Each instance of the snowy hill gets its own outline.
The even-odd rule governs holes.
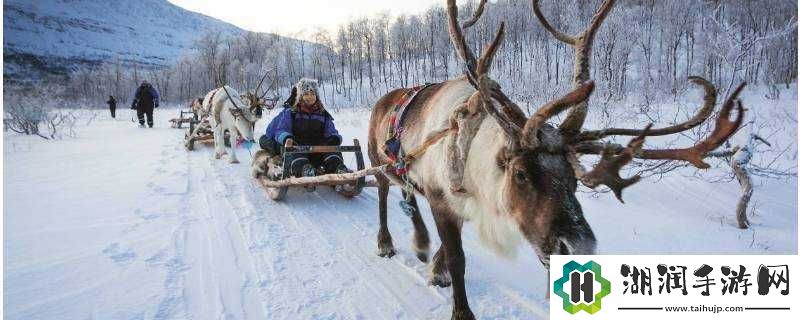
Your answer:
[[[102,61],[119,59],[124,63],[134,62],[152,66],[166,66],[191,47],[194,41],[209,31],[216,31],[226,35],[236,35],[244,31],[231,24],[197,13],[183,9],[164,0],[131,0],[111,1],[89,0],[4,0],[4,72],[6,76],[13,75],[28,79],[39,77],[44,74],[65,74],[78,66],[96,64]]]

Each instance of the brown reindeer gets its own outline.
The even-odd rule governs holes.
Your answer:
[[[572,92],[539,108],[531,117],[527,117],[488,75],[492,60],[504,37],[504,23],[478,59],[468,46],[463,32],[480,18],[486,1],[482,0],[470,20],[460,25],[455,0],[447,0],[447,6],[451,39],[455,48],[465,63],[465,76],[427,87],[415,97],[406,110],[400,142],[404,150],[417,150],[426,144],[428,149],[409,160],[407,177],[412,183],[415,192],[427,198],[442,244],[432,261],[431,284],[443,286],[453,285],[453,319],[473,319],[464,285],[465,259],[461,241],[461,228],[464,221],[474,221],[482,242],[500,254],[513,255],[518,244],[525,240],[533,247],[543,265],[549,269],[549,257],[553,254],[594,254],[596,239],[575,196],[578,180],[590,188],[607,185],[620,200],[624,188],[638,181],[640,177],[621,178],[618,171],[634,158],[686,161],[699,168],[708,167],[701,159],[729,138],[741,126],[744,110],[737,98],[743,84],[723,104],[711,135],[693,146],[682,149],[643,149],[644,137],[677,133],[700,125],[710,117],[716,104],[716,92],[712,85],[702,78],[690,78],[705,89],[704,106],[687,122],[652,130],[650,125],[640,130],[614,128],[582,132],[587,100],[595,85],[587,78],[592,37],[613,5],[614,0],[605,0],[586,31],[573,38],[557,32],[558,39],[572,44],[576,49],[575,86]],[[410,89],[397,89],[383,96],[372,109],[369,132],[369,155],[373,165],[392,163],[383,150],[393,106]],[[390,183],[403,184],[402,177],[388,171],[384,176],[378,176],[380,228],[378,234],[379,255],[390,257],[395,253],[387,225],[387,196]],[[415,227],[414,248],[421,260],[427,260],[428,235],[417,208],[412,218]],[[601,154],[600,161],[587,172],[578,160],[581,154]],[[609,135],[635,136],[626,146],[598,142]],[[547,120],[567,109],[572,110],[560,126],[548,125]],[[535,13],[551,32],[556,32],[542,17],[537,1],[534,2]],[[734,105],[737,109],[736,119],[730,119]],[[447,135],[439,141],[434,139],[446,131]],[[412,205],[416,208],[416,200],[411,195]]]

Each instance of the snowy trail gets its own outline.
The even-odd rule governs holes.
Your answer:
[[[283,203],[274,203],[268,200],[262,190],[251,181],[229,173],[234,172],[246,174],[246,170],[236,170],[223,161],[211,161],[209,150],[204,150],[190,157],[207,174],[212,175],[216,189],[216,199],[223,199],[234,215],[228,215],[228,221],[237,222],[235,227],[228,226],[230,230],[236,229],[237,234],[220,235],[220,238],[234,239],[238,237],[248,250],[235,250],[238,258],[256,262],[257,269],[263,272],[254,283],[262,292],[264,301],[269,301],[265,314],[270,318],[318,318],[322,317],[347,318],[426,318],[432,310],[439,308],[449,300],[435,290],[426,288],[426,279],[419,274],[425,270],[420,262],[414,263],[420,270],[407,265],[384,260],[374,255],[374,231],[364,229],[365,225],[351,219],[350,215],[358,214],[363,219],[373,218],[370,208],[374,202],[359,200],[348,201],[325,189],[312,194],[289,193],[293,199]],[[420,289],[425,293],[422,297],[412,289]],[[414,277],[413,282],[406,279],[410,274]],[[420,304],[420,300],[434,302]],[[221,212],[218,210],[204,210],[208,212]]]
[[[389,192],[389,225],[398,254],[389,260],[376,256],[377,190],[369,189],[354,199],[345,199],[326,187],[311,193],[292,189],[284,202],[272,202],[249,176],[250,153],[238,148],[241,164],[231,165],[225,160],[214,160],[208,146],[189,153],[182,146],[183,131],[161,127],[145,130],[132,127],[130,122],[105,120],[84,129],[80,138],[51,142],[7,134],[4,152],[5,271],[4,280],[5,315],[9,319],[448,319],[451,307],[450,290],[427,286],[427,265],[418,261],[410,246],[413,227],[397,206],[399,191]],[[643,183],[627,194],[624,207],[610,196],[579,193],[586,216],[598,237],[600,253],[796,253],[796,180],[785,182],[763,181],[754,197],[763,214],[753,217],[754,230],[736,230],[725,206],[738,196],[738,185],[688,181],[679,176]],[[546,273],[529,247],[521,248],[517,260],[501,259],[480,245],[471,223],[465,226],[464,238],[467,265],[466,284],[473,312],[485,318],[526,319],[547,318]],[[365,114],[343,112],[336,117],[342,135],[366,141]],[[439,247],[436,231],[424,198],[419,200],[432,240],[432,252]],[[167,119],[175,110],[161,110],[156,119]]]

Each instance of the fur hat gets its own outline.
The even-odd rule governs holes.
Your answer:
[[[295,85],[292,89],[290,96],[285,103],[291,106],[295,106],[300,101],[303,94],[307,92],[312,92],[316,95],[319,100],[318,87],[318,82],[316,79],[306,78],[301,78]]]
[[[297,89],[297,95],[300,96],[304,95],[307,92],[312,92],[316,95],[318,95],[318,81],[315,79],[305,78],[301,78],[295,86]]]

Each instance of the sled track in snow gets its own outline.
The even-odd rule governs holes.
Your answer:
[[[300,188],[292,188],[283,202],[269,201],[265,192],[249,174],[250,154],[244,150],[238,150],[241,164],[228,164],[226,156],[219,160],[213,159],[210,147],[188,153],[189,184],[185,257],[194,267],[184,273],[184,295],[181,300],[187,310],[201,310],[205,314],[238,319],[266,318],[387,318],[398,319],[448,318],[451,306],[450,289],[428,286],[428,265],[417,260],[410,244],[413,228],[409,220],[393,205],[401,199],[397,189],[390,192],[390,226],[398,254],[389,260],[376,255],[377,197],[373,189],[351,199],[344,198],[328,187],[322,186],[309,193]],[[478,296],[475,310],[483,310],[483,302],[500,315],[513,318],[526,314],[546,317],[547,310],[531,300],[530,294],[522,293],[515,288],[495,285],[468,277],[469,290]],[[432,239],[430,258],[438,247],[435,227],[429,220],[428,224]],[[465,245],[478,246],[475,237],[464,237]],[[421,199],[423,208],[428,204]]]
[[[252,180],[241,174],[246,164],[230,165],[225,159],[214,160],[208,150],[190,153],[190,214],[194,215],[187,245],[191,260],[206,259],[198,265],[220,270],[227,270],[226,275],[216,275],[203,271],[190,270],[185,277],[203,284],[204,290],[188,289],[184,301],[188,304],[201,297],[191,297],[193,292],[219,292],[220,299],[214,304],[208,293],[203,298],[210,306],[207,311],[221,315],[226,313],[237,318],[259,318],[262,310],[271,318],[354,317],[376,315],[393,318],[428,318],[433,313],[449,313],[449,297],[427,285],[425,265],[400,253],[391,260],[375,256],[375,223],[367,223],[363,220],[375,220],[373,197],[346,199],[326,188],[310,193],[292,190],[286,202],[277,203],[267,199],[263,190]],[[230,300],[238,284],[240,298]],[[411,233],[410,226],[397,232]],[[400,252],[407,244],[397,242]],[[419,297],[419,291],[425,292],[430,297]],[[224,276],[225,284],[218,282]],[[265,301],[262,305],[252,301]]]

